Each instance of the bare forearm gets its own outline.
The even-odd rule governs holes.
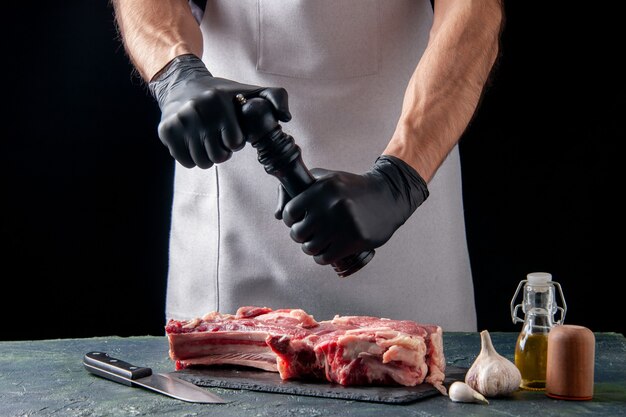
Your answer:
[[[144,80],[149,81],[170,61],[177,56],[190,53],[201,56],[202,52],[202,36],[197,24],[190,10],[187,0],[112,0],[117,22],[127,53]]]
[[[384,153],[398,157],[416,169],[426,181],[430,181],[443,161],[462,135],[474,113],[489,75],[498,53],[498,41],[502,19],[502,12],[499,0],[440,0],[435,2],[435,15],[428,45],[406,89],[401,115],[396,129]]]

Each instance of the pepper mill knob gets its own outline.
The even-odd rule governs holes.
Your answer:
[[[254,99],[248,100],[241,94],[237,94],[235,98],[240,105],[241,105],[242,113],[246,115],[245,122],[247,135],[246,140],[253,145],[266,135],[267,133],[272,131],[279,126],[279,124],[272,112],[270,103],[263,99]]]

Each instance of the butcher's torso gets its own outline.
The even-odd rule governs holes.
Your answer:
[[[187,319],[215,310],[233,314],[239,306],[256,305],[277,308],[302,308],[320,320],[340,315],[370,315],[435,323],[450,331],[476,331],[476,321],[472,280],[465,236],[458,151],[455,147],[429,184],[430,197],[359,272],[347,278],[339,278],[330,266],[318,266],[289,236],[289,229],[272,215],[276,205],[277,180],[265,172],[249,144],[228,161],[207,170],[184,168],[177,163],[172,216],[166,318]],[[282,125],[301,148],[306,166],[362,173],[368,170],[386,146],[398,122],[405,88],[426,46],[432,21],[432,9],[429,0],[208,0],[200,25],[204,40],[203,60],[213,75],[243,83],[287,88],[293,120]]]

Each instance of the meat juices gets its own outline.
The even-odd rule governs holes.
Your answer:
[[[170,347],[170,357],[175,360],[177,370],[193,365],[208,365],[227,364],[248,366],[280,373],[281,379],[308,379],[325,380],[343,385],[395,385],[414,386],[427,381],[444,393],[445,362],[441,327],[408,321],[365,316],[335,316],[332,320],[318,322],[310,315],[300,309],[284,309],[274,310],[264,307],[240,307],[235,315],[212,312],[201,318],[185,321],[170,320],[166,326]]]

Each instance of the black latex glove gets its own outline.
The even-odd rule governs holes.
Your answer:
[[[278,206],[275,215],[277,219],[282,219],[291,229],[290,235],[293,240],[302,244],[302,249],[307,255],[312,255],[317,263],[323,265],[333,263],[349,255],[382,246],[427,198],[429,194],[426,183],[416,171],[402,160],[392,156],[383,155],[377,159],[371,170],[361,175],[347,172],[318,169],[311,170],[317,181],[302,193],[290,200],[288,195],[280,185]]]
[[[199,58],[194,55],[181,55],[170,62],[166,68],[149,85],[150,91],[158,102],[162,113],[158,131],[160,139],[169,149],[170,153],[179,163],[188,168],[194,167],[207,168],[229,159],[234,151],[242,149],[246,143],[238,123],[235,96],[241,93],[247,98],[260,97],[267,99],[273,106],[277,118],[285,123],[291,119],[288,106],[288,98],[286,90],[282,88],[266,88],[238,83],[227,79],[213,77]]]

